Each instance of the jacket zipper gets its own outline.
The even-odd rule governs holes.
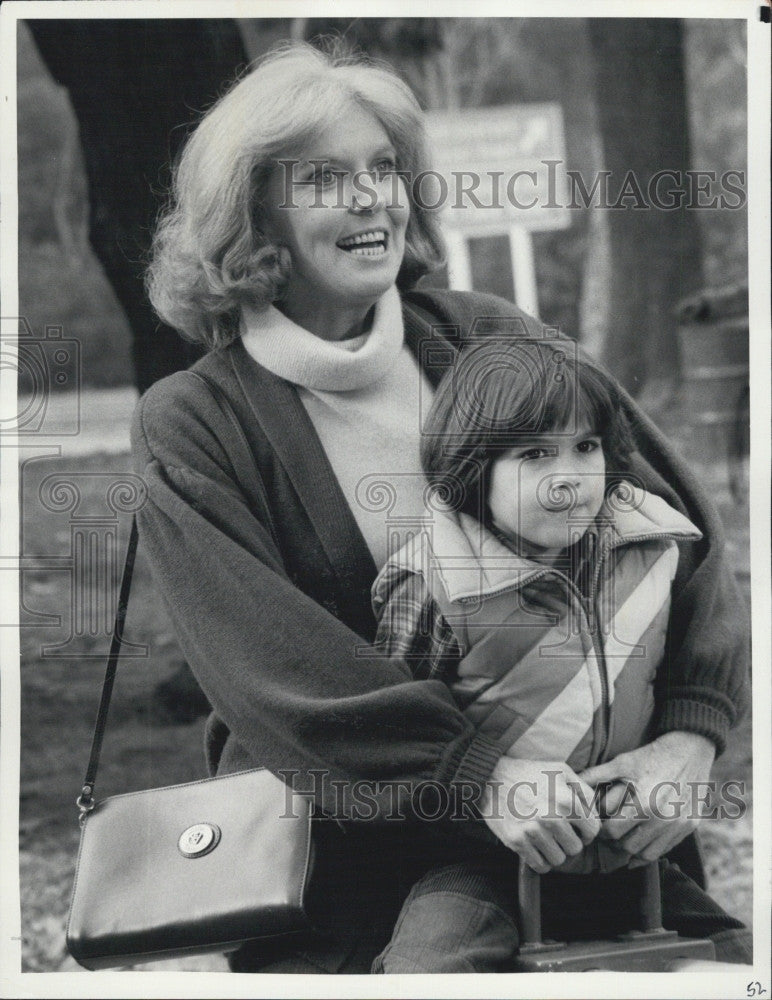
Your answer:
[[[596,560],[595,570],[589,596],[585,599],[580,593],[578,595],[588,621],[593,648],[598,664],[601,687],[603,712],[600,745],[590,765],[600,763],[607,748],[610,732],[611,711],[610,692],[610,684],[608,676],[607,661],[598,630],[599,616],[597,612],[597,598],[600,578],[604,562],[611,551],[629,544],[652,539],[670,539],[676,541],[679,536],[672,532],[659,532],[627,537],[615,544],[606,544],[602,546]]]
[[[593,764],[600,762],[607,747],[610,730],[610,689],[605,652],[598,632],[599,616],[597,612],[597,597],[603,564],[611,547],[602,544],[600,551],[597,555],[590,592],[587,598],[581,598],[588,620],[591,640],[598,665],[601,687],[602,709],[600,743]]]
[[[671,532],[649,533],[625,538],[616,544],[603,544],[596,560],[596,564],[589,596],[585,598],[577,592],[588,621],[591,640],[598,665],[601,686],[602,706],[602,715],[600,741],[598,750],[591,762],[591,766],[601,762],[608,745],[611,717],[610,684],[608,676],[607,661],[598,628],[599,618],[597,611],[597,598],[603,565],[610,552],[631,543],[653,539],[668,539],[676,540],[678,536]]]
[[[584,614],[588,629],[597,666],[597,671],[601,689],[601,705],[602,709],[600,742],[598,750],[587,766],[593,766],[600,760],[608,742],[608,732],[610,724],[610,712],[609,683],[607,674],[605,654],[598,633],[598,618],[595,607],[595,599],[600,565],[599,561],[590,598],[585,598],[573,582],[565,575],[555,571],[555,575],[562,579],[574,597]]]
[[[659,532],[627,537],[614,544],[603,544],[597,558],[589,597],[585,598],[570,578],[552,567],[536,573],[524,581],[494,592],[496,596],[520,589],[526,585],[550,575],[562,580],[578,602],[585,615],[597,664],[601,690],[602,719],[599,748],[588,766],[593,766],[601,761],[607,747],[610,730],[610,718],[611,710],[609,694],[610,690],[605,653],[598,632],[597,595],[602,567],[610,552],[627,544],[652,539],[669,539],[677,541],[680,536],[672,532]],[[460,598],[464,604],[480,598],[476,597]]]
[[[608,695],[609,686],[605,666],[605,657],[596,633],[596,616],[593,602],[585,600],[580,591],[566,575],[552,567],[536,573],[524,582],[512,585],[485,596],[497,596],[521,589],[539,579],[552,575],[563,582],[583,612],[588,626],[598,669],[603,710],[601,741],[599,752],[590,763],[595,764],[605,749],[607,741],[608,717],[610,713],[610,705]],[[478,599],[477,597],[459,598],[461,603],[470,603]],[[599,577],[600,560],[596,570],[593,591]]]

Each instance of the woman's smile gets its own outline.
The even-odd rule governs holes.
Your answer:
[[[361,256],[367,258],[382,258],[388,250],[388,233],[382,229],[373,229],[342,238],[337,244],[340,249],[354,256]]]

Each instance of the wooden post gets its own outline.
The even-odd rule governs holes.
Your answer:
[[[530,231],[522,227],[514,226],[509,230],[509,238],[515,302],[519,307],[532,316],[538,316],[538,293],[536,280],[532,239]]]
[[[510,256],[516,304],[526,312],[534,316],[538,316],[538,296],[531,233],[522,227],[514,226],[509,229]],[[459,229],[448,227],[445,232],[445,236],[448,252],[448,275],[449,287],[455,290],[470,291],[473,287],[469,240],[470,235]]]
[[[466,236],[459,230],[448,228],[445,235],[448,251],[448,275],[449,287],[455,290],[472,291],[472,281],[471,264],[468,244]]]

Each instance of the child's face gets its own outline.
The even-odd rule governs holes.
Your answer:
[[[583,425],[576,434],[553,433],[535,435],[504,454],[491,465],[488,502],[494,524],[509,538],[524,541],[534,554],[549,556],[572,544],[596,516],[604,499],[605,481],[605,459],[600,436]]]

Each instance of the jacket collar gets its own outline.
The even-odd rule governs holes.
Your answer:
[[[471,516],[441,510],[427,522],[420,538],[420,560],[416,561],[416,551],[403,550],[395,559],[414,572],[419,565],[431,589],[437,594],[440,585],[450,603],[492,596],[505,590],[519,589],[536,577],[551,572],[549,567],[517,553]],[[624,482],[605,502],[592,528],[598,534],[604,553],[629,543],[658,538],[681,540],[696,540],[702,537],[698,529],[685,517],[660,498]]]
[[[602,511],[603,517],[601,523],[608,526],[609,534],[608,546],[614,547],[635,541],[662,536],[680,540],[699,540],[703,535],[691,521],[661,498],[629,483],[624,482],[607,498]]]

